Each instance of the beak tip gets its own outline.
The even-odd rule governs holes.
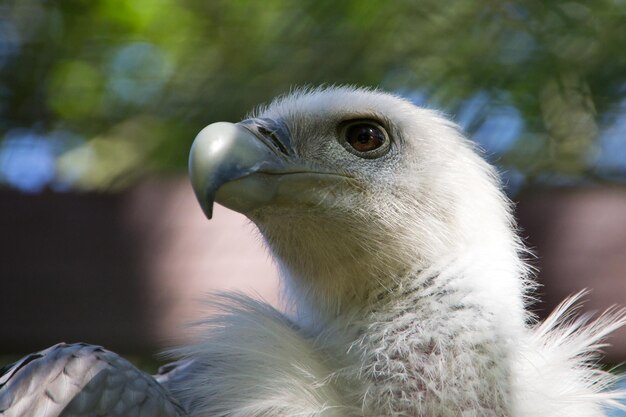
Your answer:
[[[212,219],[213,215],[213,208],[215,200],[215,193],[206,190],[202,196],[196,194],[197,199],[200,203],[201,208],[208,220]]]
[[[213,216],[213,202],[211,202],[204,207],[203,206],[203,211],[207,219],[211,220]]]

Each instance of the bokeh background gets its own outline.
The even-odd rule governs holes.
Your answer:
[[[2,0],[0,10],[0,355],[18,355],[61,340],[97,343],[130,354],[146,356],[187,338],[184,324],[206,313],[197,301],[205,292],[221,288],[242,289],[277,303],[275,270],[251,224],[227,209],[218,209],[211,223],[202,217],[184,177],[188,148],[200,128],[216,120],[238,121],[257,105],[301,85],[344,84],[379,87],[449,114],[483,148],[486,158],[498,166],[508,193],[517,203],[521,232],[537,253],[542,302],[532,307],[541,316],[569,293],[592,287],[586,309],[597,310],[626,302],[626,7],[624,0],[546,1],[471,1],[269,0],[261,1],[191,0]],[[626,332],[615,337],[607,360],[613,364],[626,360]]]

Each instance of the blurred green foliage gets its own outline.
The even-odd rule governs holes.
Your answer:
[[[12,0],[0,6],[0,182],[35,192],[45,186],[60,189],[95,189],[123,187],[147,173],[182,170],[186,164],[188,148],[197,131],[214,120],[239,120],[252,107],[296,86],[346,83],[380,87],[452,114],[506,171],[528,183],[556,178],[571,180],[626,178],[626,4],[623,0],[533,1],[402,0],[389,2],[366,0],[263,0]]]

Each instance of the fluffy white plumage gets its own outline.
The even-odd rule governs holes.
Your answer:
[[[587,325],[587,318],[571,320],[571,308],[579,296],[567,300],[545,323],[536,326],[523,307],[527,290],[533,285],[521,256],[526,252],[515,231],[510,204],[501,191],[493,168],[483,161],[455,126],[436,112],[416,107],[402,99],[376,91],[346,88],[299,90],[257,111],[254,117],[283,121],[288,126],[297,156],[314,168],[348,175],[354,182],[334,182],[318,189],[305,189],[310,198],[281,200],[244,212],[257,224],[282,269],[285,285],[296,312],[291,319],[256,301],[232,295],[217,301],[225,314],[204,323],[200,342],[179,352],[197,362],[202,370],[173,390],[186,403],[194,402],[198,415],[261,416],[511,416],[515,417],[602,416],[602,406],[625,394],[604,391],[615,379],[594,367],[597,347],[606,335],[626,322],[623,312],[612,312]],[[373,119],[388,129],[393,144],[388,154],[376,159],[358,158],[339,145],[337,124],[352,119]]]
[[[525,310],[525,296],[533,285],[522,257],[526,251],[516,233],[510,203],[501,191],[494,169],[481,159],[456,126],[434,111],[419,108],[400,98],[382,92],[343,87],[296,91],[255,112],[252,126],[281,125],[282,134],[254,127],[255,136],[277,148],[281,163],[297,163],[299,168],[279,172],[259,170],[229,180],[217,192],[217,200],[243,212],[256,224],[281,268],[289,316],[261,302],[237,294],[218,296],[210,302],[223,313],[196,325],[198,343],[173,351],[184,362],[157,378],[192,416],[273,417],[399,416],[597,417],[603,415],[603,407],[626,397],[626,393],[606,391],[616,378],[596,368],[597,351],[606,335],[626,322],[624,311],[611,311],[595,321],[573,317],[573,306],[581,295],[569,299],[542,324],[536,324]],[[346,146],[343,125],[352,119],[373,123],[387,131],[388,151],[369,155],[357,155]],[[272,189],[268,196],[250,189],[256,183]],[[204,184],[201,173],[191,172],[195,182]],[[249,198],[259,198],[262,203],[249,204]],[[204,185],[198,195],[203,202]]]

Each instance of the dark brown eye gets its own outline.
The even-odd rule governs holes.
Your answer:
[[[346,140],[354,149],[360,152],[366,152],[371,151],[380,147],[385,143],[385,135],[375,126],[363,123],[350,125],[346,131]]]
[[[373,121],[353,121],[345,124],[341,130],[341,135],[344,141],[344,147],[350,151],[364,158],[375,158],[383,155],[388,148],[389,140],[386,133],[383,128]]]

